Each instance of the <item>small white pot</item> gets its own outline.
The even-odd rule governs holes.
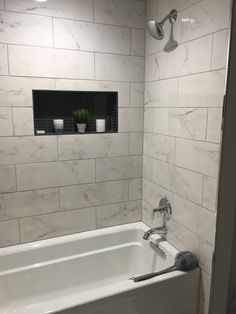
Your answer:
[[[106,120],[104,119],[96,119],[96,132],[105,132],[106,128]]]
[[[63,132],[64,124],[64,120],[62,119],[54,119],[53,121],[54,129],[56,133],[61,133]]]
[[[77,123],[77,129],[79,133],[85,133],[86,129],[86,124]]]

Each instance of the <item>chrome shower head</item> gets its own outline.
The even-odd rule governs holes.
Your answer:
[[[154,38],[158,40],[160,40],[164,38],[164,33],[163,26],[165,22],[169,19],[170,24],[174,24],[177,19],[177,10],[175,9],[173,9],[162,21],[158,23],[157,21],[153,19],[149,19],[147,23],[147,28],[150,35]]]

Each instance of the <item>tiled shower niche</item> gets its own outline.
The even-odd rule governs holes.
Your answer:
[[[113,133],[118,132],[118,92],[74,91],[65,91],[33,90],[34,127],[35,135],[50,135],[57,134],[54,129],[53,120],[56,119],[64,119],[64,125],[63,134],[77,134],[96,133],[96,119],[106,119],[106,133]],[[75,109],[86,109],[90,112],[89,120],[88,120],[86,133],[78,133],[77,131],[76,122],[72,114]],[[45,133],[38,134],[38,131],[45,131]]]

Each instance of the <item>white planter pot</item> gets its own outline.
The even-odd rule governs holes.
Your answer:
[[[104,119],[96,119],[96,132],[105,132],[106,128],[106,120]]]
[[[64,124],[64,120],[62,119],[54,119],[53,122],[55,133],[63,133]]]
[[[83,124],[77,123],[77,129],[79,133],[85,133],[86,129],[86,124]]]

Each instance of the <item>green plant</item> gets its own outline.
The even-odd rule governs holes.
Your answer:
[[[86,109],[77,109],[73,111],[72,114],[77,123],[81,123],[82,124],[87,123],[88,119],[89,119],[89,115],[90,115],[88,110]]]

